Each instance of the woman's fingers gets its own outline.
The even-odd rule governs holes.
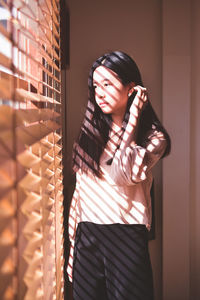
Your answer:
[[[137,85],[138,86],[134,86],[134,90],[138,92],[138,94],[147,93],[147,89],[144,87]]]
[[[139,109],[140,110],[141,110],[145,102],[147,101],[148,97],[146,88],[142,87],[138,85],[139,86],[135,86],[134,89],[137,93],[134,99],[130,109],[130,113],[133,113],[135,116],[135,108]]]
[[[130,115],[123,137],[120,147],[122,149],[133,139],[133,135],[135,132],[137,124],[137,121],[141,110],[145,102],[147,101],[148,97],[146,88],[139,86],[135,86],[134,89],[137,93],[130,108]]]

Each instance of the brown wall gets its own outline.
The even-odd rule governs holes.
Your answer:
[[[89,70],[94,60],[104,53],[113,50],[121,50],[126,52],[134,58],[140,68],[145,86],[148,88],[151,100],[158,114],[161,115],[161,97],[162,73],[161,64],[162,60],[161,51],[161,2],[158,0],[146,1],[148,0],[132,1],[134,0],[118,1],[112,0],[108,1],[76,0],[67,0],[70,14],[70,68],[67,74],[68,97],[67,108],[67,125],[68,162],[70,162],[70,158],[72,144],[78,133],[83,116],[87,99],[87,81]],[[156,185],[156,240],[150,243],[152,260],[154,271],[157,300],[161,298],[161,197],[161,165],[155,169]]]
[[[163,117],[163,121],[172,138],[172,154],[164,160],[163,177],[163,199],[162,197],[161,164],[155,169],[156,189],[156,240],[150,243],[151,254],[155,279],[156,300],[195,300],[200,299],[200,260],[198,255],[200,247],[200,186],[199,182],[200,168],[199,156],[200,150],[199,120],[198,116],[200,112],[199,90],[200,64],[199,58],[200,48],[199,34],[200,24],[200,5],[198,0],[128,0],[120,1],[67,0],[70,16],[70,67],[66,74],[67,98],[67,145],[66,166],[70,164],[72,144],[78,133],[83,116],[87,99],[87,77],[92,62],[103,53],[112,50],[122,50],[131,55],[136,61],[143,76],[144,83],[148,89],[152,103],[159,116]]]

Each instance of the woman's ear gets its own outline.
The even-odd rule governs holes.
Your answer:
[[[128,96],[129,98],[131,96],[134,91],[135,84],[136,83],[133,82],[129,83]]]

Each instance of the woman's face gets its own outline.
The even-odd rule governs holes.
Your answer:
[[[95,99],[97,104],[105,114],[109,114],[123,117],[126,109],[128,98],[128,94],[130,87],[129,85],[125,86],[122,83],[119,79],[116,73],[111,70],[110,69],[103,66],[98,66],[95,70],[93,74],[93,85],[95,89]]]

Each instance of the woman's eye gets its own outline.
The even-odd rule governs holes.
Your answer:
[[[106,87],[111,85],[111,83],[105,83],[104,86]]]

